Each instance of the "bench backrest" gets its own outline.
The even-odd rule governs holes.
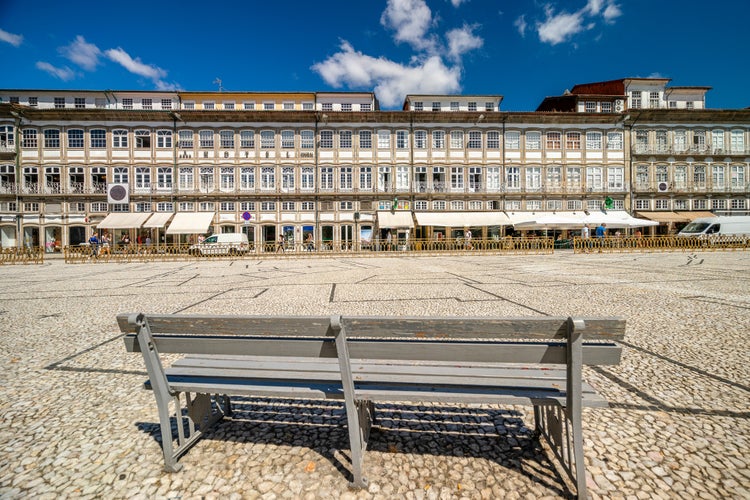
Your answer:
[[[147,324],[151,340],[159,353],[169,353],[314,357],[337,358],[336,336],[343,333],[350,359],[383,359],[429,361],[544,363],[566,364],[569,360],[569,341],[572,334],[581,343],[583,364],[618,364],[622,350],[614,342],[624,337],[626,320],[619,318],[583,318],[543,317],[539,318],[429,317],[250,316],[174,315],[153,315],[119,314],[117,319],[121,329],[126,334],[125,341],[128,352],[141,351],[136,336],[140,326]]]

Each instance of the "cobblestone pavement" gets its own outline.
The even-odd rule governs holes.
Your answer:
[[[165,474],[157,438],[158,422],[153,394],[141,388],[146,376],[141,356],[126,353],[114,319],[116,313],[140,311],[170,313],[514,316],[567,315],[619,315],[629,320],[621,365],[585,369],[584,377],[611,401],[610,409],[584,409],[584,448],[590,493],[593,498],[750,498],[750,253],[583,255],[561,252],[547,256],[493,256],[366,258],[70,265],[54,259],[40,266],[0,267],[1,368],[0,379],[0,498],[312,498],[492,498],[558,498],[570,495],[542,445],[531,437],[528,407],[437,405],[377,405],[380,426],[374,429],[364,468],[372,484],[364,491],[348,490],[347,443],[342,405],[329,402],[239,399],[237,418],[221,424],[182,458],[183,471]]]

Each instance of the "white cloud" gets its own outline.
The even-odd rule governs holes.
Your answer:
[[[157,80],[166,77],[167,73],[165,70],[155,66],[142,63],[139,57],[134,59],[120,47],[116,49],[110,49],[105,51],[105,55],[111,60],[118,63],[130,72],[153,80]]]
[[[564,11],[555,14],[553,6],[548,4],[544,7],[546,19],[542,22],[536,22],[536,28],[540,41],[554,45],[570,40],[575,34],[592,29],[596,26],[595,20],[600,17],[608,24],[613,24],[615,19],[623,13],[614,0],[587,0],[587,4],[579,10],[571,13]],[[514,24],[523,37],[527,27],[522,15]]]
[[[603,13],[603,17],[605,21],[609,23],[613,23],[616,18],[621,16],[622,12],[619,6],[613,3],[608,4]]]
[[[96,45],[86,42],[83,36],[79,35],[70,45],[58,48],[58,51],[65,57],[79,66],[89,71],[93,71],[99,63],[99,58],[102,53]]]
[[[603,0],[589,0],[584,10],[593,15],[598,15],[601,10],[603,4]]]
[[[74,79],[76,75],[74,71],[67,66],[63,68],[58,68],[54,66],[49,63],[42,61],[38,61],[36,64],[36,68],[46,72],[55,77],[59,79],[64,81],[68,81]]]
[[[163,80],[167,75],[168,72],[156,66],[143,63],[139,58],[133,58],[123,49],[118,47],[117,49],[109,49],[104,52],[107,58],[119,64],[132,73],[152,80],[157,90],[180,90],[181,88],[178,84],[167,82]]]
[[[383,26],[395,31],[394,39],[398,42],[405,42],[418,50],[435,50],[436,40],[426,34],[432,26],[432,12],[423,0],[389,0],[380,21]]]
[[[443,62],[440,56],[433,55],[409,65],[400,64],[382,57],[376,58],[355,50],[349,42],[342,41],[339,51],[324,61],[313,65],[312,69],[320,74],[327,83],[336,88],[344,86],[373,88],[382,104],[387,107],[394,107],[402,104],[405,95],[411,93],[439,94],[460,92],[461,70],[459,66],[448,67]]]
[[[471,26],[465,25],[461,28],[452,30],[445,35],[448,42],[448,57],[455,61],[459,61],[462,55],[466,52],[483,47],[483,39],[472,32],[479,26]]]
[[[514,27],[516,27],[519,33],[522,37],[525,37],[525,33],[528,25],[526,21],[525,20],[525,15],[520,15],[514,22]]]
[[[542,23],[537,23],[537,29],[540,41],[555,45],[565,41],[573,35],[584,30],[583,21],[583,16],[581,12],[572,13],[562,12],[558,14],[554,14],[552,8],[548,6],[546,10],[547,19]]]
[[[468,2],[468,0],[450,0],[451,4],[456,8],[460,7],[461,4]]]
[[[11,33],[0,29],[0,40],[9,43],[15,47],[19,47],[23,41],[23,36]]]

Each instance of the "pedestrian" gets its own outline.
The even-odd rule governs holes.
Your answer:
[[[598,245],[598,252],[601,253],[603,245],[605,240],[606,232],[606,223],[602,223],[595,229],[595,235],[597,239]]]
[[[582,245],[583,249],[585,253],[589,253],[591,245],[590,238],[590,229],[588,224],[584,224],[584,225],[581,231]]]
[[[388,230],[386,238],[386,250],[391,250],[392,240],[392,235],[391,230]]]
[[[91,255],[96,258],[98,257],[98,254],[99,240],[96,234],[97,233],[93,233],[91,237],[89,239],[89,243],[91,247]]]
[[[308,233],[308,234],[306,238],[306,248],[308,252],[310,252],[314,250],[314,241],[312,233]]]
[[[471,244],[472,237],[472,233],[470,229],[467,229],[464,235],[466,249],[472,249],[472,242]]]
[[[278,238],[276,252],[284,252],[284,236],[280,234]]]

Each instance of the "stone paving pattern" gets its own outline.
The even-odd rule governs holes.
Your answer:
[[[750,252],[715,252],[704,254],[582,255],[562,252],[546,256],[499,256],[409,257],[68,265],[51,259],[41,266],[0,267],[1,368],[0,379],[0,498],[149,498],[375,499],[486,498],[565,498],[571,494],[540,443],[532,439],[530,407],[438,405],[378,405],[379,427],[374,428],[364,467],[371,483],[367,490],[348,490],[347,438],[342,405],[331,402],[239,398],[235,420],[222,423],[182,458],[183,471],[164,473],[153,394],[141,388],[146,376],[141,356],[126,352],[114,319],[117,312],[241,314],[448,315],[464,316],[619,315],[629,320],[622,363],[618,366],[585,368],[584,377],[610,400],[610,409],[583,409],[584,447],[590,495],[596,498],[750,498]]]

